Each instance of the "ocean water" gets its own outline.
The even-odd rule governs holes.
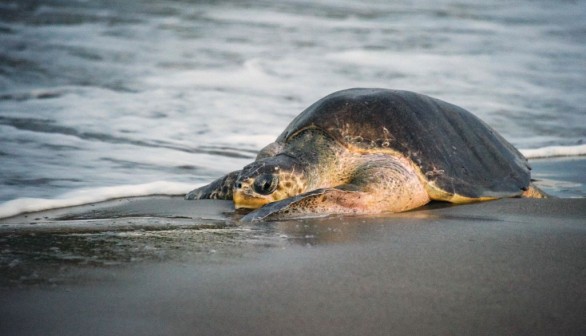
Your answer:
[[[119,197],[159,194],[182,194],[254,159],[256,151],[272,141],[297,114],[318,99],[334,91],[352,87],[380,87],[418,91],[464,107],[489,123],[530,158],[586,154],[586,1],[521,0],[517,1],[448,0],[386,1],[265,1],[47,0],[3,0],[0,6],[0,218],[27,211],[93,202]]]

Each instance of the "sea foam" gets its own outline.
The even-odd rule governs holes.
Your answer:
[[[5,218],[15,216],[20,214],[67,207],[96,203],[119,198],[162,195],[168,195],[173,196],[182,195],[199,186],[194,184],[160,181],[150,183],[134,185],[123,185],[119,186],[84,189],[66,193],[55,199],[31,198],[22,198],[13,200],[0,204],[0,218]],[[559,157],[586,156],[586,144],[571,146],[554,146],[532,149],[520,149],[521,153],[529,159]]]
[[[0,204],[0,218],[5,218],[14,216],[25,213],[90,204],[120,198],[157,195],[183,195],[197,186],[190,184],[173,182],[157,181],[157,182],[135,185],[127,185],[108,187],[103,187],[78,190],[66,193],[55,199],[31,198],[22,198],[13,200]]]
[[[551,146],[533,149],[524,149],[520,151],[526,158],[531,159],[544,158],[557,157],[561,157],[582,156],[586,155],[586,144],[580,144],[582,145],[566,146]]]

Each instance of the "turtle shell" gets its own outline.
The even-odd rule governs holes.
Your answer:
[[[518,196],[530,185],[530,168],[525,157],[493,129],[471,113],[460,107],[428,96],[407,91],[380,89],[348,89],[331,94],[313,104],[296,117],[278,138],[277,142],[285,143],[293,136],[309,128],[320,129],[349,149],[366,153],[384,152],[405,157],[417,167],[424,180],[428,182],[427,188],[431,198],[454,201],[459,197],[460,201]]]

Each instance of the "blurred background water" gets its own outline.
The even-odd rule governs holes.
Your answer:
[[[582,152],[586,135],[586,2],[533,0],[505,1],[460,0],[332,1],[286,1],[28,0],[0,1],[0,202],[30,198],[27,210],[55,206],[38,199],[62,199],[60,205],[85,203],[120,196],[155,194],[179,194],[252,161],[257,150],[274,140],[292,118],[316,100],[336,90],[354,87],[379,87],[412,90],[437,97],[470,110],[498,130],[506,138],[531,156],[540,156],[546,146],[572,146]]]

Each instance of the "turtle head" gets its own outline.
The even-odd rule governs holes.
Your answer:
[[[253,209],[258,208],[266,204],[294,196],[304,192],[306,190],[307,180],[304,172],[304,168],[295,157],[284,154],[279,155],[258,160],[244,167],[240,173],[234,185],[233,194],[234,204],[236,208],[248,208]]]

